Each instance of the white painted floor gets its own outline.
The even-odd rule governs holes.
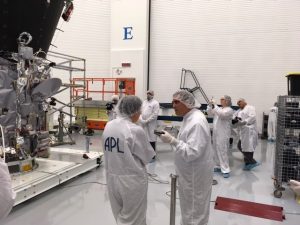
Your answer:
[[[268,143],[264,140],[260,140],[259,145],[256,150],[255,155],[257,161],[261,162],[261,166],[257,167],[252,171],[242,171],[243,161],[241,153],[234,148],[230,152],[230,160],[232,171],[231,178],[225,179],[215,172],[214,178],[218,181],[218,185],[213,186],[209,225],[267,225],[288,224],[293,225],[300,224],[300,205],[296,203],[293,192],[288,188],[284,191],[281,199],[278,199],[273,196],[273,180],[272,180],[274,145],[273,143]],[[109,225],[116,224],[111,211],[106,186],[104,166],[101,167],[85,174],[47,192],[15,207],[7,218],[2,224],[9,225],[98,225],[100,224]],[[166,194],[170,189],[170,184],[164,184],[165,181],[169,181],[169,174],[174,173],[173,156],[172,150],[168,144],[158,143],[157,149],[158,153],[157,161],[148,166],[149,173],[157,174],[157,178],[164,183],[159,183],[149,179],[147,222],[148,225],[165,225],[169,224],[169,209],[170,199]],[[214,201],[217,196],[221,196],[260,203],[270,204],[284,207],[286,218],[285,222],[280,222],[232,213],[216,210],[214,208]],[[89,148],[94,151],[101,151],[100,135],[97,134],[91,138],[92,146]],[[81,137],[76,137],[77,144],[71,148],[83,149],[85,145],[85,140]],[[179,204],[177,204],[176,224],[180,224],[180,211]]]

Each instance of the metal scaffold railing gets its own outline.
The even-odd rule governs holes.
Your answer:
[[[52,110],[49,115],[59,112],[59,119],[62,120],[62,114],[69,116],[69,123],[71,127],[74,121],[73,118],[75,117],[74,112],[74,103],[78,101],[86,98],[86,88],[85,83],[81,84],[74,85],[72,81],[76,72],[76,77],[80,76],[81,79],[86,80],[86,61],[85,59],[69,55],[51,51],[49,51],[46,58],[56,63],[53,67],[55,69],[67,71],[69,76],[67,83],[63,83],[62,88],[55,93],[56,95],[69,89],[69,102],[64,99],[60,100],[54,97],[51,98],[52,104]],[[81,95],[77,95],[75,99],[73,96],[73,89],[74,87],[82,89]],[[59,140],[57,144],[65,144],[63,140],[63,132],[59,132]],[[59,126],[64,126],[58,130],[63,130],[63,128],[66,128],[63,122],[59,121]],[[83,132],[85,131],[85,127],[82,127]],[[56,103],[60,104],[57,108]],[[64,111],[65,108],[68,108],[68,110]],[[72,143],[73,143],[72,139],[70,138]],[[68,129],[65,130],[68,132]],[[82,114],[85,115],[85,113]],[[81,119],[84,120],[84,118]]]
[[[135,95],[135,78],[109,78],[89,77],[84,79],[82,78],[73,78],[72,83],[72,97],[76,99],[83,92],[87,93],[86,94],[86,98],[89,99],[91,95],[92,94],[96,94],[98,99],[101,100],[106,100],[107,96],[105,95],[109,95],[109,97],[113,94],[120,95],[118,96],[127,95]]]

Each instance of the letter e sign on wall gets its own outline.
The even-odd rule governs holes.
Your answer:
[[[132,33],[133,27],[123,27],[124,31],[124,36],[123,40],[131,40],[133,37]]]

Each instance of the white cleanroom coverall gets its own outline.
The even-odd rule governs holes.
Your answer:
[[[7,165],[5,164],[1,158],[0,159],[0,221],[8,215],[12,208],[14,204],[15,194],[12,189],[11,180],[8,169]]]
[[[277,113],[278,109],[275,105],[274,107],[271,107],[270,109],[268,121],[268,139],[271,140],[275,140],[276,138],[276,129],[277,117]]]
[[[289,181],[291,189],[295,192],[296,195],[300,196],[300,182],[295,180],[290,180],[290,183]]]
[[[246,124],[242,126],[238,126],[238,130],[241,141],[241,147],[243,152],[254,152],[255,149],[258,143],[258,135],[256,121],[256,114],[255,109],[254,107],[250,105],[246,105],[243,110],[239,109],[239,110],[235,112],[234,117],[236,116],[240,118],[241,118],[242,121],[246,122]]]
[[[231,125],[232,117],[234,113],[233,109],[230,107],[219,107],[215,103],[215,107],[213,109],[209,107],[208,108],[208,113],[214,115],[213,122],[213,140],[214,158],[215,164],[217,168],[220,168],[222,173],[229,173],[230,171],[228,155],[229,143],[229,141],[231,133]]]
[[[210,200],[212,187],[213,173],[213,155],[211,141],[210,129],[208,123],[204,114],[197,109],[193,109],[184,115],[182,124],[177,138],[179,142],[175,144],[175,166],[178,177],[178,186],[182,219],[182,225],[206,225],[208,222],[210,206]]]
[[[112,210],[117,223],[120,225],[146,225],[146,220],[147,199],[148,177],[145,165],[150,162],[155,153],[148,141],[142,128],[132,122],[128,119],[123,117],[117,118],[107,123],[103,133],[102,139],[105,162],[106,175],[108,192]]]
[[[108,121],[110,121],[116,118],[117,116],[116,107],[119,100],[119,96],[117,95],[112,95],[111,97],[111,101],[113,101],[109,103],[112,105],[112,109],[111,110],[107,110],[108,117]],[[106,107],[108,104],[107,102]]]
[[[108,121],[110,121],[116,118],[117,116],[116,110],[116,106],[114,103],[113,106],[112,110],[107,111],[108,117]]]
[[[149,100],[151,101],[145,100],[143,102],[142,107],[142,111],[141,118],[140,122],[142,122],[142,127],[143,127],[149,142],[156,142],[157,138],[157,137],[154,133],[155,128],[156,130],[157,124],[157,119],[159,111],[159,102],[154,99]]]

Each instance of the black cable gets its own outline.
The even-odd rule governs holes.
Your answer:
[[[158,184],[169,184],[169,181],[166,181],[155,178],[156,177],[159,175],[155,174],[147,173],[148,175],[148,181],[149,183]]]
[[[87,182],[71,185],[65,186],[61,186],[61,188],[69,188],[79,186],[86,184],[94,184],[107,185],[107,184],[95,181],[90,181],[92,182]]]
[[[148,173],[147,172],[148,176],[153,177],[157,177],[159,175],[155,174]]]
[[[300,212],[293,213],[289,212],[285,212],[285,214],[296,215],[300,215]]]
[[[172,191],[167,191],[166,194],[168,197],[172,197],[171,196],[170,192]],[[212,203],[213,202],[217,202],[213,200],[209,201]],[[179,199],[181,198],[177,198],[175,199]]]
[[[170,195],[171,191],[167,191],[165,194],[169,197],[171,197],[171,193]],[[179,200],[181,198],[177,198],[177,197],[175,198]]]

